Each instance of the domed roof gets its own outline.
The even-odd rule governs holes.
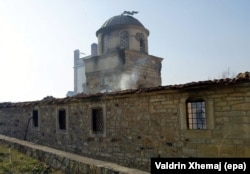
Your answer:
[[[102,28],[115,25],[135,25],[139,26],[144,27],[138,20],[131,16],[127,15],[117,15],[119,16],[115,16],[109,19],[103,24],[101,28]]]
[[[130,25],[139,27],[144,28],[147,32],[148,34],[149,32],[143,25],[140,21],[129,15],[117,15],[119,16],[115,16],[107,20],[96,33],[97,36],[100,32],[102,32],[112,28],[120,27],[126,25]]]

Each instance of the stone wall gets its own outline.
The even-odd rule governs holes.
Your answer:
[[[125,62],[124,67],[125,73],[135,75],[137,76],[135,88],[150,87],[154,87],[161,86],[161,61],[164,59],[150,55],[145,54],[138,52],[129,50],[125,50]]]
[[[141,169],[146,171],[150,171],[150,158],[157,157],[250,157],[250,84],[249,81],[245,83],[234,83],[230,84],[224,83],[212,83],[208,85],[183,85],[183,87],[173,86],[133,90],[108,94],[99,94],[61,99],[52,99],[49,101],[42,101],[0,105],[0,133],[6,135],[22,139],[24,138],[28,120],[32,115],[32,111],[36,108],[39,112],[39,126],[35,127],[30,124],[26,135],[27,140],[66,151],[97,159],[114,162],[126,166]],[[197,99],[197,98],[205,100],[206,118],[207,129],[189,129],[187,126],[187,113],[186,104],[187,100]],[[102,134],[95,134],[93,130],[92,115],[92,108],[102,108],[104,128]],[[65,108],[66,114],[66,130],[60,130],[58,126],[58,111]]]
[[[148,174],[148,172],[141,171],[136,169],[129,168],[112,163],[93,159],[62,151],[44,146],[39,145],[29,142],[1,135],[0,136],[0,144],[8,144],[9,148],[13,148],[25,154],[35,158],[45,163],[51,167],[60,171],[66,174],[77,174],[81,173],[88,174]]]
[[[113,91],[118,91],[128,89],[135,89],[144,87],[154,87],[161,86],[161,64],[162,58],[157,57],[135,51],[131,50],[119,50],[106,55],[98,56],[93,57],[85,60],[86,69],[87,89],[87,94],[92,94],[100,92]]]

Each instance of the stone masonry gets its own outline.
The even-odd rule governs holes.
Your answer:
[[[25,154],[33,157],[39,160],[44,162],[48,165],[65,173],[66,174],[81,174],[79,173],[88,174],[148,174],[148,172],[138,170],[117,165],[113,163],[88,158],[67,152],[62,151],[48,147],[39,145],[29,142],[1,135],[0,136],[0,144],[7,144],[11,148],[17,149],[19,151]]]
[[[0,133],[6,135],[22,139],[26,136],[27,140],[32,142],[85,156],[96,159],[113,162],[122,165],[139,169],[146,171],[150,171],[150,158],[155,157],[250,157],[250,83],[249,72],[241,77],[233,79],[223,79],[211,81],[194,82],[181,85],[177,85],[137,89],[110,93],[101,93],[90,95],[80,95],[61,99],[49,98],[39,101],[16,103],[0,103]],[[206,129],[189,129],[187,125],[187,101],[201,99],[205,101]],[[31,118],[33,110],[38,110],[38,126],[35,128],[33,121],[28,125],[29,118]],[[65,129],[60,129],[62,122],[57,113],[62,109],[66,110]],[[98,119],[93,121],[97,109],[101,109],[102,116],[102,120]],[[101,127],[96,128],[95,123],[100,121]],[[100,129],[102,133],[94,133]]]
[[[100,56],[96,56],[89,59],[84,60],[86,65],[86,72],[87,84],[87,93],[91,94],[100,92],[111,91],[118,91],[126,89],[133,89],[145,87],[155,87],[161,85],[161,64],[162,58],[157,57],[143,53],[131,50],[120,50],[104,55]]]

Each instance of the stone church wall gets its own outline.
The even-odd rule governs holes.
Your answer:
[[[129,50],[121,50],[106,55],[93,57],[85,60],[86,68],[87,90],[87,94],[92,94],[105,91],[118,91],[128,89],[134,89],[141,88],[154,87],[161,86],[161,64],[162,58],[157,57],[149,55],[135,51]]]
[[[250,157],[250,83],[224,85],[215,85],[203,87],[161,88],[154,88],[142,89],[106,94],[100,94],[78,97],[59,99],[44,100],[32,102],[16,103],[0,103],[0,133],[6,135],[26,140],[40,144],[83,155],[84,156],[102,160],[115,162],[125,166],[132,167],[148,171],[150,170],[150,157]],[[206,116],[207,122],[206,129],[188,129],[187,124],[186,111],[186,101],[199,98],[205,101]],[[101,134],[94,132],[93,121],[93,109],[101,109],[103,116],[103,129]],[[58,114],[63,108],[66,116],[64,129],[60,129],[61,125]],[[33,110],[38,110],[38,125],[36,128],[32,119],[28,125],[29,118],[31,118]]]
[[[161,86],[161,64],[162,58],[157,57],[150,55],[148,55],[133,51],[129,50],[126,50],[125,53],[125,63],[124,68],[127,74],[131,74],[135,76],[136,76],[136,88],[149,87],[154,87]]]

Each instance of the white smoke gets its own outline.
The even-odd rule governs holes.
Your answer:
[[[108,78],[110,79],[104,84],[106,85],[105,89],[100,90],[100,92],[104,93],[105,92],[117,91],[129,89],[134,89],[138,88],[138,82],[142,77],[146,76],[146,74],[142,74],[143,70],[143,68],[147,66],[152,64],[152,63],[149,56],[146,56],[144,57],[139,58],[133,62],[133,68],[131,71],[127,70],[126,72],[119,75],[120,74],[113,74],[113,76]],[[108,67],[109,66],[108,61],[107,63],[102,66]]]
[[[137,71],[132,71],[132,73],[131,74],[125,73],[121,75],[121,80],[120,78],[119,86],[120,90],[133,89],[137,88],[137,85],[138,75]]]

